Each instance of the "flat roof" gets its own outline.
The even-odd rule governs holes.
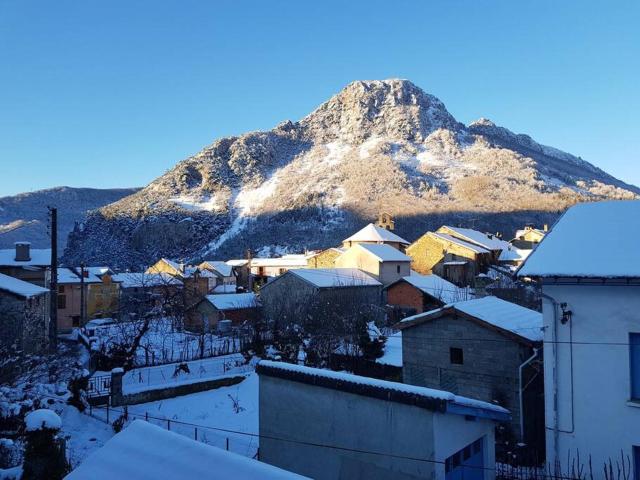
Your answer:
[[[503,421],[510,420],[510,413],[507,409],[490,403],[456,395],[450,392],[383,380],[340,372],[285,363],[263,360],[255,367],[258,374],[345,392],[418,407],[437,412],[469,415]]]

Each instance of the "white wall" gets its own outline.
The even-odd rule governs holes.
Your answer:
[[[545,361],[545,411],[547,430],[547,462],[553,462],[556,454],[554,439],[554,345],[557,350],[558,417],[559,427],[557,453],[562,464],[566,467],[568,452],[580,451],[581,460],[591,455],[596,477],[602,472],[602,463],[609,458],[620,460],[621,449],[629,457],[633,467],[632,446],[640,446],[640,405],[629,404],[630,386],[629,347],[625,345],[601,345],[605,343],[628,344],[628,332],[640,332],[640,286],[550,285],[545,285],[542,291],[560,303],[565,302],[572,313],[572,321],[564,325],[557,321],[557,343],[553,344],[554,336],[553,307],[549,300],[545,299],[543,305],[545,329],[544,357]]]
[[[484,437],[484,480],[490,480],[495,478],[495,439],[494,432],[496,427],[493,421],[486,419],[467,420],[464,416],[458,415],[435,413],[434,418],[434,436],[437,440],[434,445],[435,449],[435,458],[440,461],[445,460],[465,446],[470,444],[480,438]],[[435,465],[435,480],[445,480],[445,469],[443,464]]]

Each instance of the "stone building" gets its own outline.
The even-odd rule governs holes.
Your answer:
[[[31,283],[20,280],[0,273],[0,326],[0,347],[4,351],[14,345],[20,350],[32,353],[42,352],[47,349],[49,326],[49,290]]]
[[[387,244],[364,244],[356,244],[348,249],[335,260],[335,266],[338,268],[357,268],[367,273],[379,281],[385,286],[401,278],[409,275],[411,270],[411,258],[403,253],[399,250]]]
[[[427,232],[407,248],[406,253],[412,258],[411,267],[414,271],[424,275],[435,274],[451,282],[461,286],[472,285],[477,274],[486,273],[488,267],[492,262],[492,253],[485,248],[450,235],[445,233]]]
[[[370,306],[378,310],[381,305],[381,283],[371,276],[355,268],[336,268],[332,269],[299,269],[291,270],[267,283],[259,290],[265,318],[272,321],[299,322],[301,318],[328,324],[333,317],[342,317],[361,311],[363,307]]]
[[[265,462],[319,480],[329,479],[408,480],[422,478],[445,480],[463,478],[489,480],[495,478],[494,441],[495,421],[509,421],[508,410],[491,404],[455,395],[449,392],[423,388],[344,373],[278,362],[260,361],[256,370],[259,375],[259,409],[260,459]],[[327,448],[323,445],[336,446],[340,448]]]
[[[502,239],[501,234],[484,233],[473,229],[468,228],[447,226],[446,225],[441,227],[437,230],[437,233],[446,234],[472,244],[477,245],[491,252],[491,260],[493,264],[498,263],[498,260],[502,251],[510,247],[510,243]]]
[[[234,267],[222,261],[207,260],[198,265],[198,268],[202,275],[209,277],[209,291],[213,293],[235,293],[237,286],[237,275],[234,269]],[[204,275],[208,273],[213,275]]]
[[[485,297],[461,302],[405,319],[395,326],[402,331],[403,378],[405,383],[444,390],[489,402],[497,401],[512,412],[511,432],[518,440],[544,448],[544,406],[542,350],[542,317],[540,313],[494,297]]]
[[[334,248],[336,247],[323,250],[316,254],[308,258],[307,263],[307,268],[334,268],[336,259],[347,250],[343,248]]]

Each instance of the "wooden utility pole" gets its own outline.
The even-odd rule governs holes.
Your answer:
[[[83,261],[80,266],[80,318],[79,327],[83,327],[85,325],[86,307],[85,303],[86,299],[85,290],[85,264]]]
[[[247,279],[248,285],[247,284],[248,290],[248,292],[253,292],[253,277],[251,271],[251,269],[252,253],[250,249],[246,249],[247,267],[248,275]]]
[[[57,297],[58,293],[57,278],[58,263],[57,248],[57,208],[53,207],[49,207],[50,215],[50,228],[51,248],[50,283],[49,281],[50,297],[49,328],[49,350],[55,353],[57,350]]]

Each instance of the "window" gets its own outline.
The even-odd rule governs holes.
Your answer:
[[[630,362],[630,382],[631,400],[640,400],[640,333],[629,333],[629,340]]]
[[[66,295],[58,295],[57,298],[57,308],[60,309],[65,309],[66,307]]]
[[[452,347],[450,349],[450,363],[453,364],[457,364],[462,365],[463,363],[463,352],[462,348]]]
[[[398,265],[396,266],[397,272],[399,274],[401,269],[400,265]]]
[[[634,469],[635,473],[633,479],[636,480],[640,480],[640,446],[633,446]]]
[[[64,285],[59,285],[58,288],[58,292],[60,293],[64,293]]]

